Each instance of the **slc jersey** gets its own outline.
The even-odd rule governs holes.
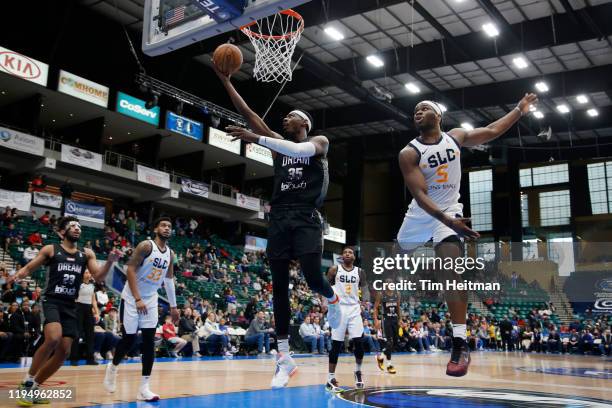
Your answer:
[[[460,147],[453,137],[443,132],[438,142],[433,144],[426,144],[421,142],[415,138],[409,144],[419,153],[419,167],[424,176],[427,186],[428,196],[443,210],[458,203],[460,196],[461,169],[460,152]],[[413,199],[409,207],[409,211],[423,211]]]
[[[141,298],[151,297],[157,294],[157,290],[161,287],[163,280],[167,273],[172,260],[170,247],[166,246],[165,250],[161,251],[152,239],[150,241],[152,248],[151,252],[143,261],[141,265],[137,270],[136,275],[137,283]],[[127,281],[122,292],[122,298],[127,299],[134,299]]]

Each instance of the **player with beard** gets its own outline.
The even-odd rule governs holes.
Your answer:
[[[288,331],[290,315],[288,288],[289,284],[289,262],[293,259],[299,259],[302,272],[310,288],[328,299],[328,322],[333,329],[340,323],[341,313],[338,303],[339,299],[321,271],[321,262],[323,245],[322,220],[318,208],[322,205],[326,195],[329,181],[327,158],[329,140],[324,136],[308,136],[313,127],[313,119],[308,113],[301,110],[293,110],[283,119],[283,129],[287,139],[270,129],[267,125],[246,103],[233,86],[228,75],[219,72],[213,64],[217,73],[237,110],[245,117],[252,131],[231,125],[226,129],[234,138],[262,145],[272,150],[274,165],[274,188],[272,197],[267,250],[273,281],[273,304],[278,340],[278,350],[275,373],[271,383],[272,388],[285,387],[298,368],[289,353]]]
[[[397,236],[398,244],[405,250],[410,250],[432,239],[437,257],[457,259],[463,255],[463,239],[477,239],[480,235],[467,226],[469,220],[463,217],[463,206],[459,202],[459,193],[461,178],[460,150],[463,146],[470,147],[487,143],[501,136],[524,115],[528,113],[530,105],[537,103],[537,96],[531,93],[525,95],[511,112],[485,127],[468,130],[456,128],[444,133],[441,129],[442,111],[439,104],[431,101],[423,101],[417,104],[414,111],[414,122],[420,135],[409,143],[399,154],[399,163],[405,182],[413,197]],[[453,345],[450,360],[447,365],[446,374],[450,376],[463,376],[467,373],[470,362],[469,348],[466,342],[467,291],[447,291],[445,295],[453,326]],[[439,276],[453,280],[454,270],[442,270]]]
[[[47,266],[46,283],[41,295],[42,312],[44,319],[43,325],[44,341],[33,356],[32,363],[20,388],[24,394],[18,402],[20,406],[30,406],[34,404],[48,404],[49,401],[36,397],[36,390],[62,366],[71,349],[72,341],[78,337],[78,326],[76,314],[76,301],[84,272],[88,270],[96,281],[103,282],[112,264],[120,258],[121,252],[116,250],[112,251],[103,267],[99,268],[94,252],[90,249],[78,250],[77,243],[81,234],[81,227],[76,217],[68,216],[58,220],[58,233],[62,239],[61,243],[45,245],[36,257],[17,272],[13,277],[9,277],[8,281],[24,279],[43,265]]]
[[[112,361],[107,365],[104,383],[106,390],[111,393],[115,392],[118,367],[124,357],[133,346],[140,328],[142,335],[142,377],[136,400],[151,402],[159,400],[159,396],[150,390],[149,383],[155,356],[155,333],[158,322],[158,299],[157,290],[164,284],[173,320],[178,322],[179,316],[177,305],[173,272],[173,255],[171,249],[166,244],[171,235],[172,227],[171,219],[167,217],[159,217],[153,224],[155,239],[143,241],[138,244],[128,264],[127,271],[127,283],[124,287],[121,297],[120,313],[122,337],[118,344]]]

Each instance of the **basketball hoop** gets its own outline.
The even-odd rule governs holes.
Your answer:
[[[248,36],[255,49],[255,65],[253,71],[253,75],[256,80],[264,82],[276,81],[280,83],[292,80],[291,59],[304,28],[304,21],[301,15],[293,10],[288,9],[241,27],[241,31]]]

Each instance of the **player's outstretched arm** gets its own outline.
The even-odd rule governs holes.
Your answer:
[[[272,138],[283,139],[281,135],[271,130],[259,115],[256,114],[247,104],[235,88],[231,82],[230,76],[219,71],[213,61],[212,67],[224,86],[234,106],[247,121],[250,128],[256,133],[265,135]]]
[[[140,314],[147,314],[147,308],[141,298],[137,283],[137,276],[136,271],[143,261],[152,251],[152,245],[150,241],[146,240],[139,243],[135,249],[130,259],[127,264],[127,281],[130,290],[136,302],[136,306]]]
[[[451,129],[448,133],[456,139],[458,143],[462,146],[470,147],[480,145],[491,141],[499,137],[509,130],[521,117],[529,112],[530,105],[537,103],[538,99],[536,94],[530,93],[524,96],[513,110],[501,118],[485,127],[473,129],[470,132],[460,128]]]
[[[174,275],[174,264],[171,260],[166,276],[164,278],[164,284],[168,300],[169,301],[172,320],[175,322],[179,320],[180,316],[177,307],[176,292],[175,288]],[[171,250],[170,257],[172,261],[174,259],[174,255]]]
[[[471,229],[466,225],[467,219],[461,218],[452,218],[446,215],[431,199],[427,193],[427,185],[424,177],[418,165],[418,153],[411,147],[407,146],[399,153],[399,163],[405,183],[411,194],[423,210],[462,236],[472,239],[478,238],[479,234]]]
[[[103,282],[105,279],[113,263],[118,261],[120,259],[122,252],[117,249],[113,249],[109,254],[107,260],[104,265],[100,268],[97,262],[95,253],[91,249],[87,248],[84,251],[87,257],[87,268],[92,275],[93,279],[97,282]]]
[[[329,267],[327,272],[326,277],[331,286],[333,286],[335,283],[335,279],[337,272],[337,267],[338,266],[334,265],[330,267]]]
[[[11,283],[14,281],[23,279],[30,275],[34,271],[38,269],[48,261],[53,255],[54,250],[53,245],[45,245],[39,252],[37,256],[24,266],[14,275],[7,278],[7,283]]]
[[[234,126],[228,126],[225,130],[236,140],[243,140],[247,142],[257,143],[263,146],[267,147],[273,151],[289,157],[311,157],[319,155],[326,155],[329,147],[329,140],[324,136],[317,136],[313,137],[307,141],[298,143],[288,140],[272,138],[260,135],[242,127]]]

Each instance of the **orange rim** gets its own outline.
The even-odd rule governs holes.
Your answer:
[[[303,31],[304,27],[304,22],[303,18],[300,14],[295,11],[291,9],[279,11],[279,14],[283,14],[294,18],[299,20],[299,24],[296,30],[283,35],[269,35],[265,34],[257,33],[253,31],[248,28],[258,23],[255,21],[243,26],[239,29],[247,35],[255,38],[266,39],[279,40],[293,37],[299,34]]]

